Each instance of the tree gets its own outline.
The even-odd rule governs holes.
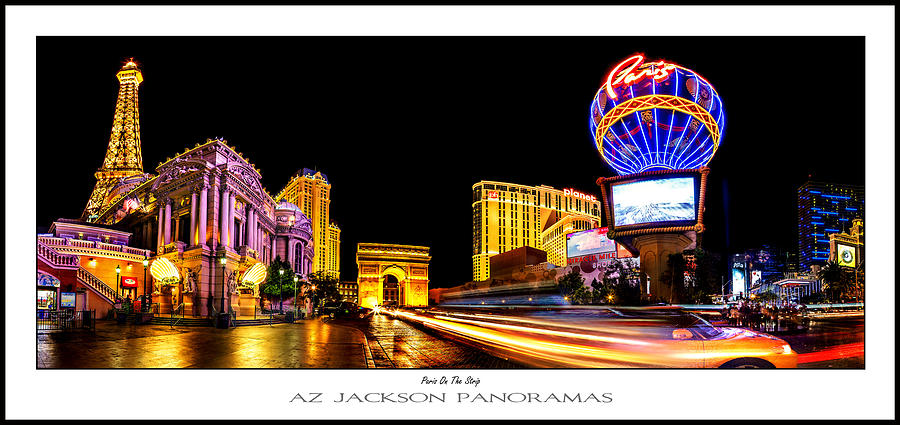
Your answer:
[[[823,281],[823,287],[828,295],[828,299],[832,302],[841,302],[849,293],[851,286],[849,275],[836,261],[829,261],[818,272],[817,278]]]
[[[310,273],[308,280],[310,286],[315,288],[312,292],[316,300],[320,300],[326,303],[333,303],[343,300],[338,288],[339,282],[338,278],[320,271],[321,272],[316,272]]]
[[[294,274],[290,264],[280,259],[280,255],[276,257],[268,267],[266,281],[261,285],[260,290],[262,294],[266,295],[268,300],[273,304],[275,297],[282,303],[284,298],[293,296],[294,290]],[[283,308],[283,304],[279,307]]]
[[[598,281],[595,277],[590,284],[592,289],[591,294],[591,298],[592,304],[598,304],[607,302],[609,296],[612,292],[610,290],[602,281]]]
[[[584,285],[584,280],[577,268],[573,268],[572,270],[557,281],[557,286],[561,295],[572,304],[586,304],[590,298],[590,293]]]
[[[768,291],[757,294],[755,299],[759,302],[770,302],[777,301],[778,297],[779,296],[775,293],[770,291]]]
[[[719,279],[720,274],[720,256],[698,248],[688,252],[693,256],[693,260],[687,261],[683,253],[669,255],[668,262],[668,270],[662,275],[663,282],[672,284],[673,302],[708,303],[713,295],[719,293],[721,287]]]
[[[633,279],[630,275],[631,270],[635,268],[634,262],[630,259],[622,259],[624,260],[611,261],[604,269],[603,289],[606,299],[610,304],[625,305],[639,305],[642,303],[641,296],[640,283],[639,279]]]

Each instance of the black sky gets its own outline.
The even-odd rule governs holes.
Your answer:
[[[388,242],[431,246],[431,278],[433,287],[455,285],[471,279],[471,184],[484,179],[535,185],[545,184],[599,194],[596,177],[615,175],[596,152],[588,128],[588,106],[611,67],[637,51],[696,70],[715,86],[725,105],[727,127],[711,168],[707,198],[705,248],[724,254],[767,244],[796,250],[796,189],[811,173],[819,180],[853,184],[864,184],[863,37],[245,37],[170,38],[166,37],[39,37],[37,44],[37,229],[42,230],[58,217],[79,218],[95,182],[93,173],[101,164],[107,145],[118,86],[115,74],[130,56],[139,63],[145,79],[139,94],[144,171],[154,173],[158,163],[210,137],[224,137],[261,170],[265,187],[274,195],[299,168],[316,168],[327,174],[333,186],[331,216],[342,227],[342,279],[355,279],[356,242]]]

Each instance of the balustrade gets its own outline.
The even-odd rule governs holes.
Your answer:
[[[38,244],[38,255],[42,257],[53,265],[59,267],[79,267],[79,258],[77,255],[61,254],[49,246],[40,242]]]
[[[79,267],[76,274],[77,278],[83,283],[97,291],[100,294],[108,299],[113,304],[116,297],[116,291],[107,285],[101,280],[82,267]]]
[[[66,238],[39,236],[38,243],[50,247],[61,247],[66,251],[65,247],[76,248],[73,250],[67,250],[76,254],[104,256],[132,261],[139,261],[140,259],[133,256],[146,257],[150,257],[150,251],[148,250],[120,245],[100,242]],[[70,255],[68,254],[55,253],[62,255]]]

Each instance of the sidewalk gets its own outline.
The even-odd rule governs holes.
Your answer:
[[[251,326],[226,329],[217,329],[210,327],[171,327],[163,325],[119,325],[112,321],[97,321],[96,332],[40,333],[37,339],[37,368],[367,368],[366,339],[361,331],[343,326],[331,326],[319,320],[304,320],[291,324],[280,324],[269,326]]]

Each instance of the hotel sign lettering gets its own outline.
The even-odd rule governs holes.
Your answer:
[[[593,202],[596,202],[596,196],[582,193],[575,190],[566,188],[567,189],[563,189],[565,196],[571,196]]]

